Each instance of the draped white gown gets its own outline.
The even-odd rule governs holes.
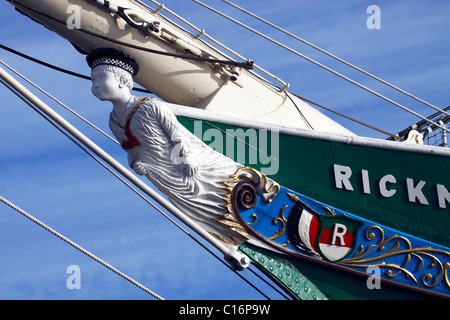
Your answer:
[[[130,167],[137,161],[141,161],[147,170],[146,177],[178,208],[205,229],[217,238],[235,246],[243,242],[246,234],[243,228],[228,214],[223,197],[224,191],[222,182],[230,180],[230,175],[234,174],[242,165],[215,151],[209,147],[179,123],[171,110],[162,102],[156,99],[150,99],[142,104],[132,116],[129,127],[133,136],[139,141],[140,145],[127,150]],[[179,158],[180,149],[182,153],[189,151],[193,153],[188,157],[192,159],[198,164],[198,170],[196,174],[190,177],[185,175],[181,161],[185,158]],[[124,132],[125,123],[120,123],[113,112],[110,117],[109,126],[114,135],[120,143],[127,139]],[[130,111],[143,97],[132,96],[127,107]]]

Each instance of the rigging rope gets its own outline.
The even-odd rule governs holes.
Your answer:
[[[447,115],[450,115],[445,109],[442,109],[431,104],[392,84],[370,73],[327,51],[288,31],[245,9],[227,0],[222,0],[222,1],[235,8],[266,24],[297,40],[307,45],[352,68],[382,83],[388,86],[393,89],[398,91],[407,96],[432,108],[438,111]]]
[[[404,106],[365,86],[338,72],[291,48],[268,36],[256,30],[233,18],[223,13],[200,1],[196,0],[191,0],[194,2],[219,15],[260,36],[281,47],[289,51],[335,75],[347,81],[372,94],[420,118],[425,121],[438,127],[445,131],[450,132],[450,129],[435,122]]]
[[[215,63],[239,67],[249,70],[253,68],[253,60],[248,60],[243,62],[239,62],[231,60],[212,59],[208,58],[193,56],[187,56],[187,55],[168,52],[151,49],[110,38],[106,36],[80,28],[81,29],[73,29],[74,31],[78,31],[100,39],[131,48],[155,54],[177,58],[188,60],[204,62]],[[63,25],[66,25],[66,22],[58,19],[48,14],[35,9],[31,7],[25,5],[21,3],[20,6],[37,14]]]
[[[0,59],[0,64],[1,64],[10,70],[18,76],[43,93],[60,105],[90,126],[108,138],[115,143],[119,145],[121,144],[115,139],[99,128],[86,119],[69,107],[57,99],[41,88],[31,81],[14,69],[2,61]]]
[[[69,75],[83,79],[87,80],[91,80],[91,77],[78,73],[65,69],[61,68],[46,62],[35,58],[15,50],[4,45],[0,44],[0,48],[14,54],[31,61],[49,68]],[[152,93],[146,89],[138,88],[132,88],[132,90],[140,92],[148,93]]]
[[[0,48],[22,57],[29,60],[47,67],[70,75],[84,79],[90,80],[90,77],[69,70],[63,69],[38,59],[32,57],[10,48],[1,44],[0,43]],[[313,102],[305,98],[303,98],[295,94],[292,94],[303,100],[311,103],[317,106],[334,113],[334,114],[338,115],[362,125],[374,130],[385,134],[391,137],[398,139],[398,137],[388,132],[347,116],[333,110],[325,107],[319,104]],[[311,129],[313,129],[304,117],[298,108],[294,102],[294,104],[305,122]],[[152,93],[145,89],[137,88],[133,88],[132,90],[149,93]],[[61,105],[71,112],[78,116],[75,112],[63,104]],[[88,121],[79,116],[80,119],[86,122]],[[101,132],[101,130],[95,127],[93,127],[97,130]],[[55,100],[52,96],[48,95],[51,98]],[[104,135],[111,139],[107,134]],[[55,19],[54,19],[56,22],[61,22]],[[20,76],[22,75],[15,72]],[[110,41],[114,41],[111,38]],[[41,12],[35,11],[37,13]],[[24,80],[28,81],[27,79]],[[117,141],[114,142],[118,143]]]
[[[71,74],[75,76],[81,76],[84,77],[86,79],[87,78],[87,79],[91,79],[89,77],[86,77],[87,76],[79,75],[80,74],[76,75],[76,74]],[[63,71],[64,69],[58,68],[62,70],[58,70],[64,72],[68,73],[68,72],[66,72],[67,70]],[[2,200],[2,202],[5,202],[3,201],[4,200],[4,198],[0,197],[0,200]],[[112,41],[112,39],[106,39],[106,40]],[[303,98],[302,98],[303,100],[310,101]],[[385,132],[384,133],[391,135],[391,134]],[[193,0],[194,2],[197,2],[197,1]],[[0,45],[3,48],[4,46]],[[385,99],[386,101],[390,102],[387,100]],[[428,119],[424,119],[424,120],[428,120]],[[223,1],[228,2],[224,0]],[[440,110],[440,109],[437,109],[437,110]],[[446,112],[443,112],[443,113],[446,113]],[[430,122],[430,121],[427,121],[427,122]],[[431,123],[434,123],[434,122],[431,122]],[[97,36],[99,36],[98,34]],[[369,89],[369,90],[371,90]],[[201,3],[200,3],[201,4]],[[94,34],[95,35],[95,34]],[[39,62],[38,62],[39,63]],[[41,63],[42,64],[42,63]],[[370,92],[370,91],[369,91]],[[317,104],[316,104],[317,105]],[[319,105],[320,106],[320,105]],[[332,111],[332,110],[331,110]],[[414,113],[413,113],[414,114]],[[419,116],[420,117],[420,116]],[[353,120],[353,119],[352,119]],[[126,183],[126,182],[125,182]],[[170,219],[170,218],[169,219]]]
[[[86,119],[42,89],[34,84],[34,83],[6,64],[0,61],[3,65],[19,76],[32,85],[45,94],[50,98],[62,106],[75,115],[80,119],[116,143],[119,144],[116,140],[94,125],[92,124]],[[70,75],[84,79],[90,80],[90,77],[85,76],[72,71],[60,68],[50,64],[38,59],[32,57],[10,48],[0,44],[0,48],[1,48],[36,63],[40,64],[44,66]],[[392,138],[399,139],[399,137],[393,134],[345,115],[307,99],[300,96],[294,93],[290,93],[295,96],[305,101],[322,108],[335,114],[379,132],[380,132],[389,136]],[[296,107],[302,117],[307,125],[312,129],[313,129],[301,112],[296,105]],[[133,90],[148,93],[152,93],[145,89],[137,88],[133,88]]]
[[[308,99],[294,93],[289,93],[304,101],[328,111],[345,118],[367,127],[371,129],[379,132],[389,136],[389,137],[397,140],[404,141],[402,137],[397,134],[393,134],[391,133],[358,120],[350,117],[338,112],[319,104],[312,101]]]
[[[163,298],[133,279],[122,272],[96,256],[77,244],[45,224],[36,218],[4,198],[5,197],[0,196],[0,201],[7,205],[30,220],[65,242],[67,243],[76,249],[115,273],[155,298],[159,300],[165,300]]]
[[[443,131],[450,132],[450,129],[435,122],[382,95],[367,87],[333,70],[310,58],[279,42],[236,20],[205,4],[197,0],[192,0],[195,2],[237,24],[262,37],[303,58],[355,85],[396,106],[420,118],[430,124],[442,129]],[[113,39],[81,29],[77,29],[80,31],[101,39],[132,48],[149,52],[193,60],[226,63],[228,61],[206,59],[194,57],[180,56],[180,55],[157,51],[137,46]],[[61,68],[55,67],[39,60],[29,57],[37,61],[34,61],[60,71],[84,78],[90,78]],[[24,5],[21,5],[27,9],[59,23],[63,24],[65,23],[49,15]],[[387,134],[393,138],[393,135],[382,130],[353,119],[349,117],[342,115],[346,118],[368,127]],[[0,44],[0,47],[11,52],[27,57],[27,56],[19,53]],[[438,111],[447,114],[449,113],[436,107]],[[234,65],[238,62],[229,61],[228,64]],[[336,114],[341,115],[340,113],[330,110]],[[139,91],[144,89],[135,88]],[[246,63],[248,68],[248,62],[244,62]]]

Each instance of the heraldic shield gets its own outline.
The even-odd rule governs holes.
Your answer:
[[[342,260],[349,256],[354,251],[356,244],[356,239],[359,230],[363,224],[363,222],[349,217],[343,214],[336,215],[323,215],[319,216],[320,223],[321,227],[317,239],[317,247],[323,258],[331,262],[337,262]]]
[[[288,230],[290,239],[296,248],[308,254],[330,262],[338,262],[348,257],[354,250],[356,246],[359,229],[364,225],[364,222],[358,219],[352,218],[344,214],[337,214],[332,210],[328,210],[327,214],[321,214],[306,205],[298,199],[296,199],[297,203],[292,209],[288,219]]]

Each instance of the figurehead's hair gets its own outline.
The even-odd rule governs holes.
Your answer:
[[[132,56],[126,53],[116,49],[112,48],[100,48],[92,50],[87,56],[86,60],[88,64],[92,69],[100,65],[110,65],[118,67],[127,71],[133,76],[137,74],[139,70],[139,66],[135,60]]]

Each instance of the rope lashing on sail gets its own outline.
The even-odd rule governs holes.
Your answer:
[[[60,233],[50,227],[44,223],[14,204],[6,199],[0,195],[0,201],[7,205],[33,222],[44,229],[57,237],[73,247],[98,263],[102,265],[123,278],[160,301],[165,299],[163,298],[146,287],[135,280],[114,267],[96,256]]]
[[[105,0],[90,0],[107,9],[112,13],[119,15],[123,19],[130,25],[135,28],[143,29],[146,33],[151,34],[151,32],[159,32],[159,21],[143,21],[141,16],[137,18],[142,21],[136,21],[132,19],[133,12],[126,8],[117,5],[111,1]]]
[[[110,38],[106,36],[80,28],[73,29],[74,32],[81,32],[100,39],[113,43],[131,48],[138,50],[160,55],[189,60],[202,62],[206,62],[214,64],[220,64],[238,67],[249,70],[253,68],[254,61],[249,59],[248,61],[241,62],[230,60],[213,59],[204,57],[191,56],[169,52],[156,50],[132,44],[122,41]],[[32,12],[51,20],[61,24],[66,25],[66,21],[62,21],[50,15],[20,3],[20,6]],[[97,1],[95,0],[89,0],[92,1]]]
[[[450,132],[450,129],[437,123],[406,107],[381,94],[346,76],[299,52],[268,36],[235,19],[198,0],[192,0],[192,1],[217,14],[248,30],[267,40],[300,57],[331,73],[372,94],[401,109],[414,115],[429,123],[434,125],[439,128],[447,132]],[[446,113],[445,111],[442,113]]]

